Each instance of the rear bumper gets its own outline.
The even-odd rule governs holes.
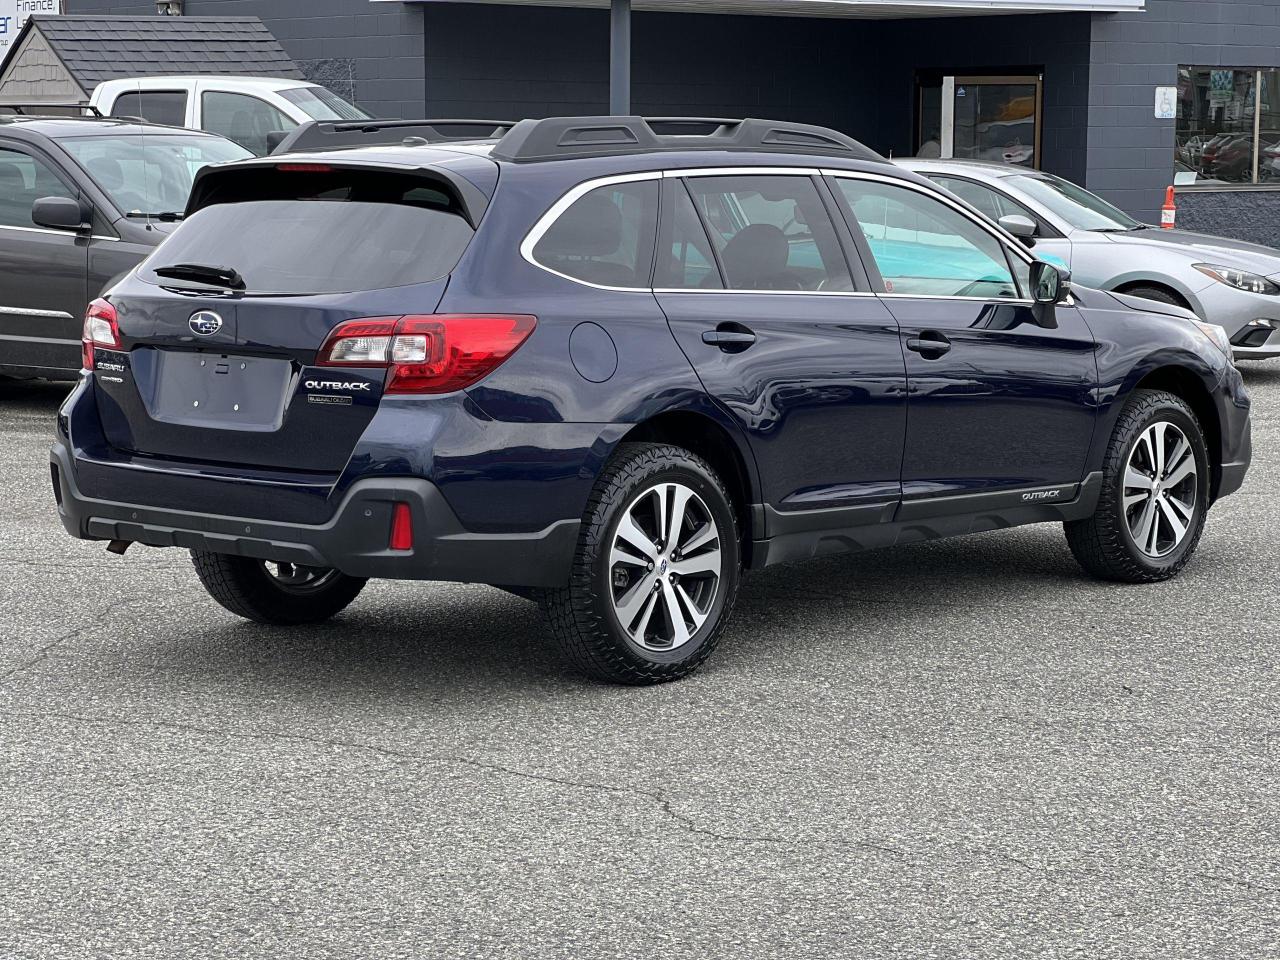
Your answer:
[[[160,547],[173,547],[329,568],[357,577],[475,582],[511,586],[550,587],[567,583],[580,525],[577,519],[560,520],[537,532],[483,533],[467,531],[434,483],[416,478],[369,478],[352,483],[329,520],[318,524],[271,522],[258,519],[160,508],[85,496],[77,487],[73,460],[67,446],[60,441],[51,449],[52,473],[61,521],[71,535],[88,540],[122,540]],[[393,507],[397,502],[409,504],[414,536],[411,550],[388,549]]]

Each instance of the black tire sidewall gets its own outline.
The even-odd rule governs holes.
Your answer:
[[[611,491],[599,518],[602,530],[595,556],[590,559],[591,576],[595,586],[595,613],[610,632],[620,653],[635,664],[656,667],[675,667],[701,659],[708,644],[718,637],[737,591],[740,569],[739,549],[736,519],[720,484],[700,460],[690,455],[667,451],[662,458],[666,463],[654,465]],[[706,621],[686,643],[670,651],[659,651],[640,646],[624,630],[613,608],[609,557],[614,536],[626,509],[643,490],[664,482],[680,482],[694,490],[714,517],[719,533],[722,563],[719,588]]]
[[[1208,512],[1211,477],[1204,435],[1199,423],[1182,405],[1171,400],[1162,400],[1124,436],[1117,438],[1121,443],[1117,476],[1112,480],[1110,509],[1114,514],[1119,526],[1120,540],[1133,562],[1154,573],[1162,573],[1180,568],[1197,545]],[[1177,547],[1162,557],[1152,558],[1142,551],[1134,541],[1123,507],[1124,473],[1135,446],[1145,431],[1155,423],[1163,420],[1177,426],[1190,441],[1197,468],[1196,513],[1192,523],[1192,528]]]

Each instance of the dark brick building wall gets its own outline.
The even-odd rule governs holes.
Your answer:
[[[1146,0],[1146,12],[1095,16],[1092,20],[1089,83],[1089,133],[1086,185],[1134,215],[1149,220],[1157,217],[1166,187],[1172,182],[1175,122],[1154,118],[1154,87],[1177,84],[1177,66],[1267,67],[1280,65],[1280,3],[1242,0]],[[1269,203],[1270,193],[1244,193],[1245,203]],[[1198,210],[1215,200],[1193,200]]]

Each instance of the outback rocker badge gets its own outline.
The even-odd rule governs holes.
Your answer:
[[[188,321],[190,329],[199,336],[210,336],[216,333],[222,328],[223,320],[221,316],[214,311],[202,310],[192,314]]]

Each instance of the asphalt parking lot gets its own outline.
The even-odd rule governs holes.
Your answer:
[[[770,570],[747,581],[726,640],[706,668],[690,680],[647,690],[600,687],[565,676],[532,605],[485,586],[374,583],[343,616],[323,628],[275,630],[241,623],[207,600],[184,554],[135,547],[124,560],[63,535],[49,493],[46,451],[63,386],[0,385],[0,460],[6,496],[0,530],[0,956],[7,958],[226,957],[1190,957],[1280,957],[1280,586],[1280,500],[1280,362],[1246,369],[1254,400],[1255,463],[1244,490],[1215,508],[1197,557],[1179,580],[1150,588],[1096,584],[1076,569],[1057,526],[1043,526]]]

